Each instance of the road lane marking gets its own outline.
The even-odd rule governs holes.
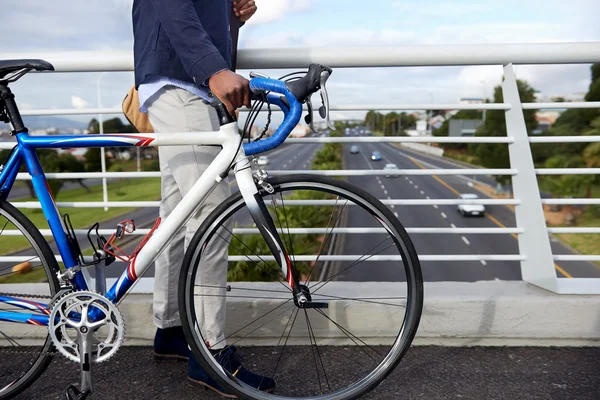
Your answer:
[[[404,180],[408,180],[408,177],[407,176],[403,177],[406,179]]]
[[[385,189],[385,187],[382,183],[381,188],[384,189]]]
[[[436,209],[438,209],[438,205],[436,204],[435,204],[432,206]]]
[[[420,190],[420,192],[423,196],[424,195],[424,191],[422,190]]]
[[[430,200],[431,198],[428,196],[426,196],[426,199]]]
[[[419,189],[418,185],[414,185],[415,190],[416,189]]]
[[[441,212],[441,216],[445,219],[447,218],[447,215],[443,212]]]
[[[397,212],[394,212],[395,217],[398,218],[399,218],[399,216]]]
[[[450,190],[458,196],[461,194],[455,189],[437,176],[433,175],[431,176],[441,184]],[[564,276],[568,278],[573,278],[573,276],[558,265],[554,262],[554,268],[558,271]],[[493,222],[500,227],[505,228],[507,227],[499,221],[488,213],[483,214]],[[427,169],[423,165],[411,157],[406,157],[422,169]],[[510,234],[516,239],[519,239],[515,233]],[[435,209],[437,207],[434,205]]]
[[[391,204],[390,206],[391,208],[395,208],[394,204]]]
[[[306,168],[306,165],[308,164],[304,164],[302,168]]]
[[[410,182],[408,183],[413,184],[413,181],[411,180],[408,181]]]
[[[468,245],[470,245],[470,243],[466,237],[465,236],[461,236],[461,238],[463,241],[464,242]]]
[[[384,194],[387,195],[388,194],[387,190],[384,189]]]
[[[453,223],[450,224],[452,228],[456,229],[457,228],[455,224]]]
[[[480,260],[481,264],[485,266],[486,264],[487,266],[487,262],[484,260]]]

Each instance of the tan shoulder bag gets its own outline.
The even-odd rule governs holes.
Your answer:
[[[138,110],[140,106],[138,93],[134,84],[128,92],[125,97],[122,104],[122,109],[126,118],[133,127],[140,133],[154,133],[154,130],[150,122],[147,114]]]

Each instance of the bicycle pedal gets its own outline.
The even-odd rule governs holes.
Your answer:
[[[90,390],[86,390],[82,392],[74,385],[72,384],[67,388],[66,393],[66,400],[83,400],[87,398],[91,393],[91,391]]]

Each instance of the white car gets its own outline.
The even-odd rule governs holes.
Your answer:
[[[476,205],[468,204],[458,204],[458,211],[464,216],[484,216],[485,212],[485,206],[481,204],[474,204]],[[460,197],[461,199],[470,200],[474,200],[479,198],[476,194],[467,193],[465,194],[461,194]]]
[[[268,157],[266,156],[260,156],[257,161],[257,165],[261,166],[268,165],[269,161]]]
[[[387,171],[385,172],[393,172],[394,170],[398,170],[398,169],[397,165],[392,163],[387,163],[383,169]],[[397,176],[399,175],[395,174],[386,173],[385,177],[388,178],[395,177],[399,177]]]

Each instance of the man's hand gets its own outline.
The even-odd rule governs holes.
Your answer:
[[[233,4],[233,8],[235,15],[239,18],[241,22],[245,22],[249,20],[254,14],[258,10],[254,0],[234,0]]]
[[[249,81],[243,77],[229,70],[223,70],[211,76],[208,83],[210,89],[214,95],[218,97],[225,106],[230,114],[233,115],[236,109],[244,105],[250,108],[251,106],[251,98],[250,94]]]

